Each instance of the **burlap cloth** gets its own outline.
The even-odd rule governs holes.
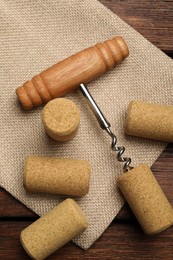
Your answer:
[[[122,35],[128,44],[130,51],[130,56],[118,67],[88,85],[88,87],[112,126],[112,130],[118,136],[118,144],[123,144],[126,148],[126,155],[131,157],[134,166],[141,162],[146,162],[151,166],[166,145],[160,142],[125,136],[123,128],[126,109],[130,100],[139,99],[171,105],[173,98],[173,61],[150,43],[118,17],[95,0],[65,0],[36,1],[32,0],[1,0],[0,6],[1,14],[0,40],[1,58],[1,75],[0,110],[1,114],[0,131],[1,136],[0,141],[0,184],[15,197],[41,216],[60,202],[62,198],[55,196],[32,194],[26,193],[22,185],[23,164],[26,157],[30,155],[56,156],[60,157],[86,159],[90,161],[92,168],[90,187],[90,191],[85,197],[76,199],[88,217],[89,221],[89,228],[80,236],[73,241],[85,249],[89,248],[108,226],[123,205],[123,201],[116,188],[116,177],[122,173],[122,164],[116,161],[116,157],[110,147],[111,141],[105,131],[101,130],[95,118],[83,101],[82,94],[78,91],[67,96],[75,101],[81,110],[82,119],[78,135],[72,141],[62,144],[53,141],[45,134],[40,118],[41,108],[27,112],[22,111],[15,94],[15,89],[25,81],[55,63],[85,48],[118,35]]]

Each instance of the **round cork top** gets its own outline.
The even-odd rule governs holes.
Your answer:
[[[42,117],[43,123],[48,133],[51,131],[52,134],[56,134],[60,136],[65,136],[70,134],[74,132],[78,128],[80,121],[80,112],[78,108],[74,102],[68,99],[62,98],[57,98],[47,103],[43,110]]]

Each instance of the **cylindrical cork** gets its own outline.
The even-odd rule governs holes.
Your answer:
[[[90,166],[89,162],[85,160],[67,159],[63,159],[48,157],[43,157],[31,156],[26,159],[25,163],[24,172],[23,184],[25,189],[30,192],[41,193],[47,193],[60,195],[64,195],[83,196],[87,194],[89,189],[90,171]]]
[[[173,209],[162,190],[156,179],[147,164],[142,164],[119,177],[117,181],[117,185],[121,191],[135,215],[138,221],[145,233],[150,235],[159,233],[169,227],[173,224]]]
[[[86,49],[56,64],[37,75],[23,85],[16,89],[16,93],[24,109],[28,110],[33,108],[33,107],[41,105],[49,101],[54,98],[62,96],[74,90],[79,87],[80,83],[87,83],[92,80],[100,76],[107,71],[113,69],[116,65],[120,63],[127,57],[129,53],[127,45],[121,36],[117,36],[111,40],[108,40],[103,43],[96,44],[95,46]]]
[[[68,99],[62,98],[56,98],[56,99],[49,101],[44,108],[42,114],[42,122],[45,129],[48,135],[52,138],[57,141],[68,141],[74,138],[76,134],[79,127],[80,121],[80,111],[76,104],[72,101]]]
[[[142,102],[144,101],[131,101],[128,108],[126,118],[125,128],[125,132],[130,135],[136,136],[153,139],[169,142],[173,142],[173,106],[169,106],[150,103]]]
[[[45,215],[33,223],[21,232],[20,240],[24,248],[31,258],[36,259],[44,259],[73,239],[86,229],[88,225],[88,221],[79,205],[73,200],[71,199],[67,199],[61,203]]]

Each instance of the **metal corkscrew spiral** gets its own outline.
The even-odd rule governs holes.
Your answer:
[[[123,153],[125,152],[125,147],[123,146],[117,146],[117,138],[115,134],[111,131],[110,126],[111,126],[109,122],[108,122],[98,106],[93,98],[87,88],[84,84],[80,84],[80,90],[87,101],[91,109],[96,117],[99,124],[102,129],[106,130],[109,135],[112,139],[111,147],[113,151],[117,152],[117,160],[124,163],[123,170],[126,171],[130,170],[134,167],[130,166],[131,162],[131,158],[127,157],[123,157]]]

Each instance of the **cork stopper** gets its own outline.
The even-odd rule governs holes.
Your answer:
[[[132,210],[136,217],[144,232],[149,235],[153,235],[159,233],[172,225],[173,225],[173,209],[162,190],[156,179],[147,164],[142,164],[128,172],[120,176],[117,180],[117,184]]]
[[[29,256],[33,259],[44,259],[46,258],[57,250],[76,237],[88,227],[88,221],[84,213],[77,203],[72,199],[67,199],[61,203],[39,219],[26,228],[21,232],[20,238],[22,245],[26,251]]]
[[[46,193],[60,195],[83,196],[87,194],[89,190],[90,172],[90,163],[85,160],[67,159],[61,158],[43,157],[31,156],[26,159],[25,163],[24,172],[23,183],[26,190],[30,192],[41,193]]]
[[[42,122],[45,129],[45,130],[50,137],[57,141],[67,141],[72,140],[75,136],[79,127],[80,121],[80,111],[77,106],[74,102],[68,99],[62,98],[57,98],[47,103],[43,110],[42,115]]]
[[[173,142],[173,106],[162,105],[140,101],[131,101],[129,104],[126,117],[125,130],[126,133],[130,135],[136,136],[153,139],[163,141],[169,142]]]

